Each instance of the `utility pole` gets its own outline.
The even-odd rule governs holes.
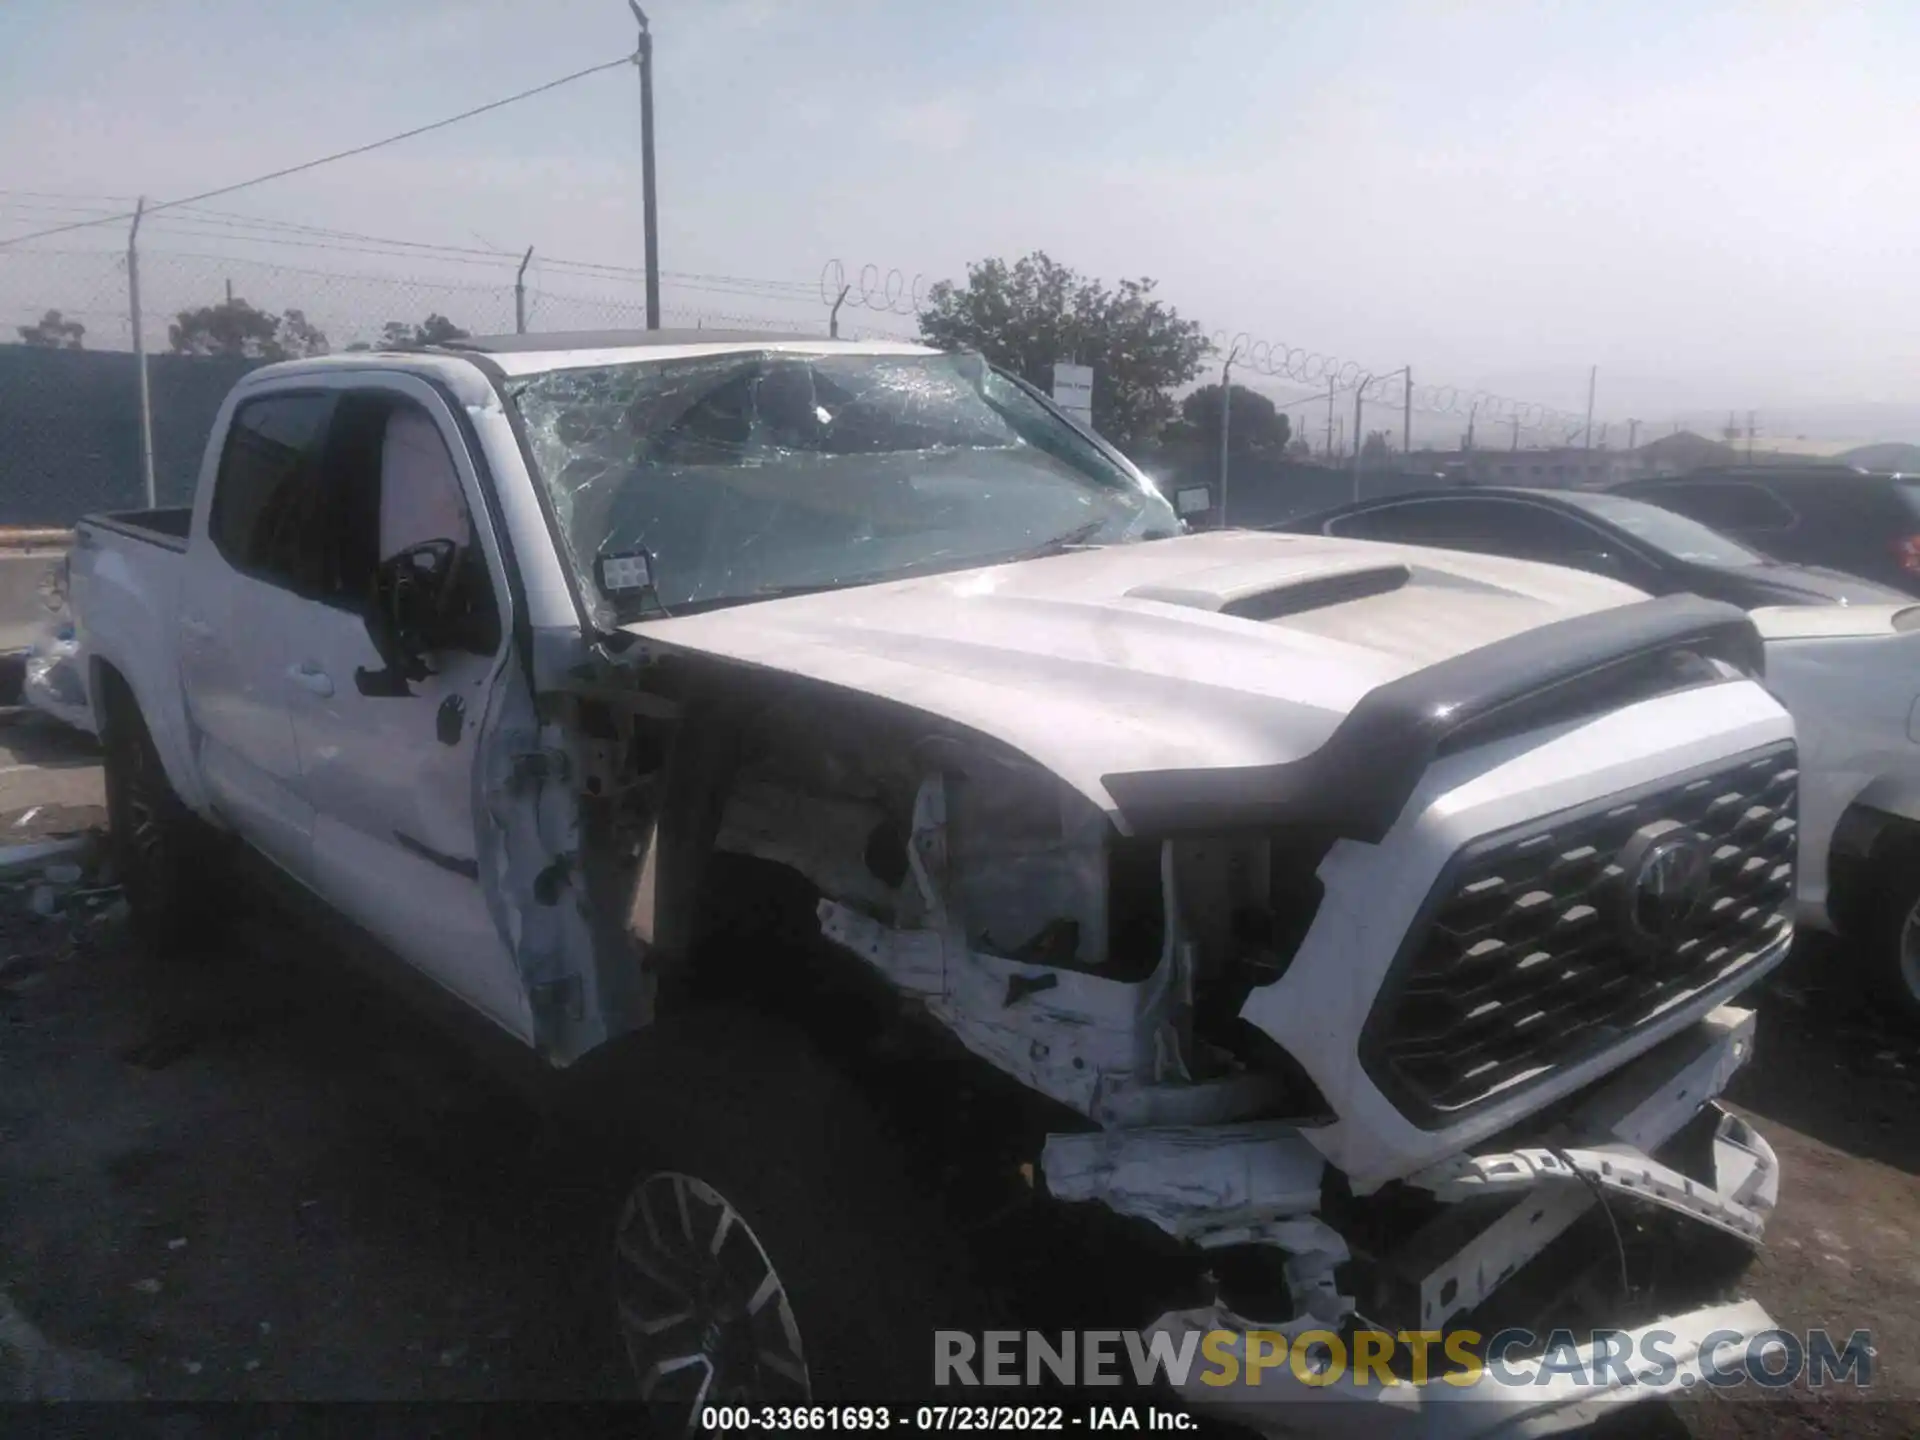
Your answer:
[[[1511,419],[1512,429],[1510,451],[1517,453],[1518,444],[1519,418],[1517,412]]]
[[[1411,399],[1411,369],[1410,365],[1403,368],[1404,379],[1403,402],[1403,465],[1409,463],[1406,457],[1411,456],[1410,433]]]
[[[524,334],[526,330],[525,297],[524,276],[532,255],[534,246],[529,245],[516,272],[515,289],[515,301],[516,333]]]
[[[1219,528],[1227,529],[1227,511],[1229,468],[1230,388],[1230,370],[1240,351],[1237,343],[1230,351],[1223,364],[1221,386],[1221,401],[1219,465]]]
[[[648,19],[635,0],[627,0],[639,30],[635,61],[639,74],[642,140],[643,221],[645,242],[645,282],[646,328],[653,331],[660,328],[658,251],[653,119],[652,44]]]
[[[1360,498],[1360,460],[1362,447],[1362,409],[1364,390],[1372,378],[1371,374],[1362,377],[1356,386],[1354,408],[1354,424],[1355,446],[1352,457],[1351,480],[1352,501],[1357,502]]]
[[[1753,448],[1755,433],[1755,422],[1756,412],[1750,410],[1748,413],[1746,431],[1746,463],[1751,464],[1753,460]]]
[[[1592,446],[1592,424],[1597,374],[1597,365],[1590,367],[1589,384],[1585,423],[1585,434],[1583,448],[1591,450]]]
[[[157,508],[156,486],[152,439],[151,404],[147,360],[144,342],[139,287],[137,237],[144,209],[144,195],[138,198],[127,250],[131,330],[136,363],[138,398],[139,454],[147,509]]]
[[[1470,407],[1469,424],[1467,429],[1464,450],[1469,454],[1472,453],[1478,404],[1476,400]]]

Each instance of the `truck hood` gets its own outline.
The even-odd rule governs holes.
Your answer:
[[[1001,740],[1052,771],[1110,814],[1117,811],[1100,777],[1117,772],[1255,766],[1288,763],[1318,748],[1365,694],[1412,671],[1542,625],[1643,600],[1641,592],[1601,577],[1520,561],[1326,537],[1226,530],[772,600],[627,626],[652,651],[704,654],[897,702]]]

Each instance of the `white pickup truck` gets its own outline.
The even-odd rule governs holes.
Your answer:
[[[661,1404],[874,1402],[947,1382],[934,1328],[1012,1321],[1248,1335],[1595,1323],[1662,1337],[1667,1360],[1542,1371],[1514,1346],[1500,1384],[1380,1387],[1298,1366],[1175,1388],[1271,1432],[1351,1419],[1367,1433],[1550,1434],[1591,1421],[1597,1403],[1675,1391],[1772,1325],[1751,1301],[1658,1313],[1702,1238],[1757,1244],[1779,1182],[1766,1142],[1713,1100],[1752,1050],[1753,1014],[1734,1003],[1786,954],[1793,924],[1797,749],[1790,719],[1758,682],[1759,638],[1740,611],[1519,561],[1251,531],[1189,535],[1141,472],[1030,389],[972,357],[898,345],[665,333],[521,338],[275,364],[244,379],[218,415],[191,510],[90,517],[79,526],[71,581],[88,689],[107,751],[112,831],[138,925],[159,946],[186,940],[222,895],[207,866],[255,858],[555,1070],[589,1075],[609,1158],[627,1166],[606,1211],[605,1308],[641,1392]],[[1547,1302],[1596,1266],[1612,1305],[1596,1313]]]

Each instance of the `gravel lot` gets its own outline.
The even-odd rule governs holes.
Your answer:
[[[52,918],[33,913],[31,888],[0,885],[0,1396],[192,1400],[477,1400],[589,1398],[604,1393],[612,1358],[598,1349],[580,1280],[589,1261],[576,1192],[541,1120],[495,1088],[431,1029],[337,957],[301,942],[275,914],[246,915],[199,963],[157,967],[135,959],[112,895],[76,900]],[[1679,1406],[1676,1432],[1710,1436],[1914,1434],[1920,1409],[1889,1401],[1920,1398],[1920,1135],[1915,1103],[1920,1044],[1857,1008],[1844,957],[1810,946],[1763,998],[1759,1059],[1740,1076],[1731,1099],[1761,1125],[1784,1161],[1783,1201],[1745,1287],[1788,1329],[1874,1330],[1877,1400],[1836,1393]],[[83,744],[30,723],[0,729],[0,841],[101,824],[98,770]]]

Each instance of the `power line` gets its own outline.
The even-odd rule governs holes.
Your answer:
[[[434,131],[581,80],[592,75],[633,63],[635,57],[628,55],[559,78],[518,93],[382,139],[260,175],[244,181],[148,207],[146,214],[204,201],[349,158]],[[134,211],[98,219],[81,221],[0,240],[0,247],[118,220],[132,220]]]
[[[452,263],[497,265],[514,260],[510,252],[370,235],[312,225],[246,216],[182,203],[165,215],[149,216],[154,225],[167,227],[170,234],[232,239],[237,243],[322,249],[404,258],[409,255],[445,259]],[[812,282],[664,271],[661,278],[684,287],[792,300],[811,297],[814,289]],[[645,274],[641,268],[544,256],[535,261],[537,267],[604,278],[639,278]],[[0,200],[0,208],[58,208],[70,210],[80,207],[33,207]],[[112,212],[91,210],[104,220],[112,218]],[[41,250],[40,255],[85,253]]]

